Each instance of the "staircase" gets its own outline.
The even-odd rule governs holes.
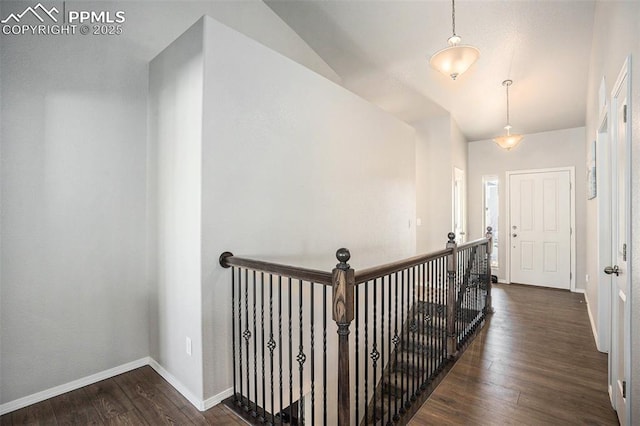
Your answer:
[[[394,425],[410,408],[420,404],[426,400],[433,389],[429,387],[435,379],[441,379],[440,374],[455,361],[454,354],[446,355],[447,336],[446,317],[446,306],[428,295],[427,300],[415,301],[403,324],[397,347],[392,353],[373,394],[365,415],[360,422],[361,426],[370,425]],[[474,247],[463,269],[463,274],[457,288],[455,319],[456,349],[462,348],[471,338],[482,322],[486,313],[482,308],[485,304],[487,286],[485,280],[490,278],[483,274],[483,260],[479,260]]]

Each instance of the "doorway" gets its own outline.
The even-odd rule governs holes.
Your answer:
[[[573,191],[574,167],[507,172],[508,220],[506,239],[509,245],[507,249],[509,282],[515,283],[574,290],[575,260],[575,236],[573,232],[575,219],[574,210],[575,200]]]
[[[456,243],[461,244],[466,242],[466,195],[465,174],[464,170],[454,167],[454,174],[452,194],[453,206],[452,210],[453,214],[452,221],[453,229],[456,236]]]
[[[628,260],[630,256],[630,237],[631,233],[630,218],[630,180],[631,163],[630,158],[631,136],[631,121],[628,117],[630,94],[630,83],[628,74],[629,60],[627,59],[615,84],[611,96],[610,123],[611,141],[610,145],[611,221],[611,242],[610,263],[603,271],[611,277],[611,338],[609,358],[609,389],[612,402],[621,424],[626,425],[630,420],[629,394],[631,390],[629,380],[631,376],[630,348],[631,302],[629,297],[630,279]]]

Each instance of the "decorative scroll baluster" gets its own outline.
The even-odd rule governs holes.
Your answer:
[[[368,387],[369,365],[367,361],[367,356],[369,352],[369,342],[368,338],[369,322],[368,320],[369,316],[369,284],[368,282],[364,284],[365,288],[365,293],[364,297],[365,301],[364,324],[364,341],[365,347],[363,357],[364,358],[363,362],[365,367],[364,376],[364,389],[365,411],[364,416],[365,422],[368,422],[369,417],[368,412],[369,403],[368,392]]]
[[[416,392],[418,376],[415,370],[417,366],[415,362],[416,356],[416,337],[418,330],[418,323],[416,320],[416,310],[417,306],[416,299],[416,290],[415,286],[416,282],[415,275],[415,266],[409,270],[411,285],[410,283],[412,298],[412,309],[413,313],[412,322],[412,355],[411,353],[412,361],[412,365],[414,369],[412,379],[413,379],[411,384],[412,388],[412,392],[411,401],[414,402],[416,401]]]
[[[385,352],[385,337],[384,339],[385,331],[385,287],[386,277],[381,277],[380,298],[381,303],[380,310],[381,314],[380,321],[380,370],[381,374],[379,383],[381,388],[380,391],[380,411],[381,423],[385,422],[384,421],[384,406],[383,402],[384,400],[385,386],[384,382]]]
[[[394,332],[394,336],[393,340],[395,357],[394,362],[396,366],[396,372],[394,375],[394,383],[395,393],[398,389],[398,372],[397,368],[398,362],[398,353],[399,349],[398,345],[400,341],[400,337],[398,334],[398,292],[399,282],[398,273],[396,271],[394,285],[395,283],[395,296],[394,300],[395,304],[394,309],[395,313]],[[393,420],[397,422],[400,418],[398,408],[398,399],[396,394],[394,406],[394,413]]]
[[[377,386],[374,385],[377,383],[377,362],[379,358],[379,353],[377,349],[377,321],[378,323],[377,314],[377,278],[373,282],[373,337],[372,350],[370,354],[370,357],[372,361],[373,377],[374,388],[373,389],[373,411],[372,415],[374,425],[377,421]]]
[[[302,280],[299,280],[299,310],[298,314],[299,318],[299,351],[297,355],[296,359],[299,365],[299,393],[298,406],[299,418],[302,418],[301,414],[303,410],[302,402],[303,400],[303,372],[304,364],[306,360],[306,356],[304,352],[303,337],[303,287]]]
[[[238,305],[239,327],[238,329],[240,336],[242,332],[242,273],[242,268],[238,268]],[[243,381],[241,375],[242,371],[248,371],[243,368],[242,347],[242,342],[240,341],[238,342],[239,350],[239,364],[240,368],[238,372],[240,374],[239,387],[239,398],[238,405],[243,406]]]
[[[269,277],[269,340],[267,346],[270,352],[270,377],[271,405],[270,409],[271,419],[271,424],[275,423],[275,419],[272,417],[275,415],[274,410],[274,395],[275,397],[274,388],[274,350],[276,346],[276,343],[274,339],[273,330],[274,325],[273,322],[273,276],[271,273]]]
[[[249,284],[248,271],[249,270],[245,269],[245,308],[246,328],[243,334],[246,344],[247,366],[246,372],[249,372],[250,356],[250,348],[249,341],[251,337],[251,332],[249,329],[249,309],[248,305],[249,297],[249,292],[248,288]],[[250,393],[250,374],[246,374],[247,380],[246,379],[247,390],[247,403],[245,407],[244,407],[247,412],[250,410],[250,400],[251,402]]]

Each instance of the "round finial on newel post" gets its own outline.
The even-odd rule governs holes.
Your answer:
[[[448,235],[448,239],[450,243],[456,242],[455,241],[455,233],[451,232],[449,232]]]
[[[336,253],[336,257],[339,262],[336,266],[338,269],[347,270],[351,267],[350,266],[347,262],[349,261],[351,256],[349,250],[345,248],[339,248]]]
[[[221,254],[219,258],[219,263],[222,267],[227,268],[231,267],[230,266],[227,262],[227,258],[229,257],[233,257],[233,254],[230,252],[226,251]]]

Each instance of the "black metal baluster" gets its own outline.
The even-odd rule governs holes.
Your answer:
[[[380,365],[381,377],[379,382],[380,384],[380,408],[381,424],[384,423],[384,405],[385,385],[384,380],[385,356],[385,341],[384,337],[385,321],[385,277],[380,277],[381,282],[380,295],[381,305],[380,310],[381,314],[380,331],[380,349],[381,361]]]
[[[418,345],[419,347],[417,351],[418,357],[418,365],[419,369],[417,394],[420,395],[423,389],[424,375],[424,346],[423,339],[425,331],[425,325],[426,321],[424,299],[424,274],[422,268],[424,264],[416,266],[417,270],[418,280],[417,279],[418,291],[419,321]]]
[[[250,351],[249,340],[251,337],[251,332],[249,329],[249,311],[248,306],[249,296],[249,292],[248,288],[249,284],[248,270],[245,268],[245,308],[246,328],[243,334],[246,344],[247,366],[246,383],[247,387],[247,391],[245,411],[249,412],[250,408],[250,380],[249,367],[250,361],[249,359],[250,355]]]
[[[368,424],[368,409],[369,405],[368,392],[368,377],[369,365],[366,358],[369,352],[368,337],[368,328],[369,306],[369,282],[364,283],[365,287],[365,296],[364,329],[364,333],[365,350],[363,355],[364,359],[363,360],[365,369],[364,374],[364,395],[365,405],[364,403],[365,412],[364,414],[365,424]]]
[[[413,267],[407,272],[410,274],[410,278],[411,284],[410,284],[412,299],[412,310],[413,314],[412,323],[413,326],[412,331],[412,338],[413,344],[412,355],[412,364],[414,369],[412,379],[412,394],[411,401],[414,402],[416,401],[416,393],[418,376],[415,370],[417,366],[415,362],[416,360],[416,336],[418,329],[418,324],[416,320],[416,309],[417,305],[416,300],[416,290],[415,267]]]
[[[310,348],[311,358],[310,363],[311,371],[310,369],[311,381],[311,425],[314,426],[315,424],[315,341],[314,343],[315,335],[314,306],[315,306],[314,300],[314,296],[315,290],[314,283],[310,283]]]
[[[398,345],[400,341],[400,337],[398,334],[398,320],[399,322],[398,313],[398,288],[399,284],[398,277],[398,272],[396,272],[394,282],[395,286],[394,311],[395,311],[394,334],[393,343],[394,341],[394,354],[395,352],[394,361],[396,367],[394,375],[394,391],[395,395],[394,408],[394,413],[393,420],[397,422],[400,418],[398,410],[398,397],[397,393],[399,389],[398,386],[398,377],[399,371],[397,367],[398,365]]]
[[[292,278],[288,277],[288,326],[289,354],[288,352],[289,358],[289,418],[292,419],[293,401],[293,380],[292,363],[293,359],[292,338]]]
[[[276,344],[273,333],[273,275],[269,273],[269,341],[267,345],[270,352],[270,378],[271,404],[270,411],[271,419],[270,423],[273,424],[275,423],[274,401],[275,397],[274,388],[274,351]]]
[[[303,410],[303,372],[304,364],[306,360],[306,355],[304,354],[303,339],[303,287],[302,280],[299,280],[299,310],[298,314],[299,318],[299,351],[297,355],[296,359],[299,365],[299,388],[298,411],[298,417],[302,419],[301,413]]]
[[[237,376],[236,351],[236,326],[235,303],[235,280],[236,268],[232,266],[231,270],[232,288],[232,358],[233,380],[233,391],[234,405],[237,405],[237,387],[236,380]]]
[[[282,350],[283,346],[282,341],[282,276],[278,276],[278,340],[279,362],[279,402],[280,406],[279,411],[280,424],[283,425],[283,412],[284,408],[283,403],[283,367],[282,362],[283,354]]]
[[[253,365],[254,373],[254,397],[255,399],[253,409],[251,412],[252,417],[257,417],[258,395],[258,374],[257,376],[258,369],[257,350],[258,336],[257,331],[256,300],[257,296],[256,285],[256,272],[254,269],[253,274],[253,320],[254,352],[254,361]]]
[[[393,341],[393,337],[391,336],[392,312],[392,293],[391,289],[392,283],[392,276],[388,274],[387,278],[388,322],[387,332],[388,334],[388,351],[387,349],[388,357],[388,364],[386,367],[386,369],[389,373],[387,385],[388,394],[388,398],[387,411],[388,411],[387,422],[388,425],[393,425],[392,420],[392,410],[391,397],[394,392],[391,386],[391,356],[392,352],[391,348]]]
[[[322,304],[323,308],[323,370],[323,425],[326,426],[327,424],[327,291],[328,287],[324,285],[323,292],[323,300]]]
[[[446,355],[446,351],[447,325],[447,313],[448,309],[453,309],[452,307],[450,308],[447,304],[447,293],[449,290],[449,281],[447,278],[447,262],[446,258],[443,258],[440,266],[441,268],[441,275],[443,284],[440,290],[440,304],[443,308],[442,313],[445,325],[440,330],[438,334],[438,340],[440,343],[440,351],[442,358],[441,362],[445,362],[444,361]]]
[[[404,396],[406,391],[405,380],[406,375],[404,371],[406,367],[404,361],[406,352],[409,347],[408,336],[408,330],[406,330],[404,325],[408,323],[405,316],[405,309],[404,311],[405,303],[404,269],[400,274],[401,297],[401,319],[403,326],[401,330],[402,349],[400,363],[403,367],[397,371],[401,373],[401,395],[400,414],[405,414],[405,403]]]
[[[359,287],[357,284],[355,287],[355,414],[356,424],[359,424],[359,307],[360,303],[359,298]],[[365,400],[365,404],[367,403]]]
[[[372,350],[370,356],[373,362],[372,369],[373,367],[373,415],[373,424],[377,423],[377,414],[376,410],[377,404],[376,398],[377,400],[377,362],[380,355],[377,349],[377,279],[373,279],[373,339]]]
[[[431,319],[429,323],[425,339],[426,362],[427,380],[426,385],[429,385],[431,377],[431,362],[433,354],[431,341],[430,340],[434,329],[438,324],[437,319],[433,311],[435,286],[434,281],[433,267],[434,261],[429,261],[426,265],[427,289],[427,312]]]
[[[264,289],[265,285],[264,280],[264,272],[261,272],[260,278],[261,296],[261,352],[261,361],[262,371],[261,369],[262,377],[262,415],[259,419],[260,422],[264,422],[266,418],[266,402],[265,369],[265,348],[266,346],[265,341],[264,318]]]
[[[410,274],[406,268],[402,274],[405,275],[404,284],[406,295],[405,301],[406,305],[407,317],[406,322],[408,327],[407,334],[408,347],[411,349],[406,354],[405,370],[406,380],[406,391],[407,397],[405,400],[405,410],[408,410],[411,405],[411,377],[408,370],[410,361],[411,351],[413,351],[412,342],[413,333],[412,332],[413,324],[411,316],[412,312],[411,311]]]

